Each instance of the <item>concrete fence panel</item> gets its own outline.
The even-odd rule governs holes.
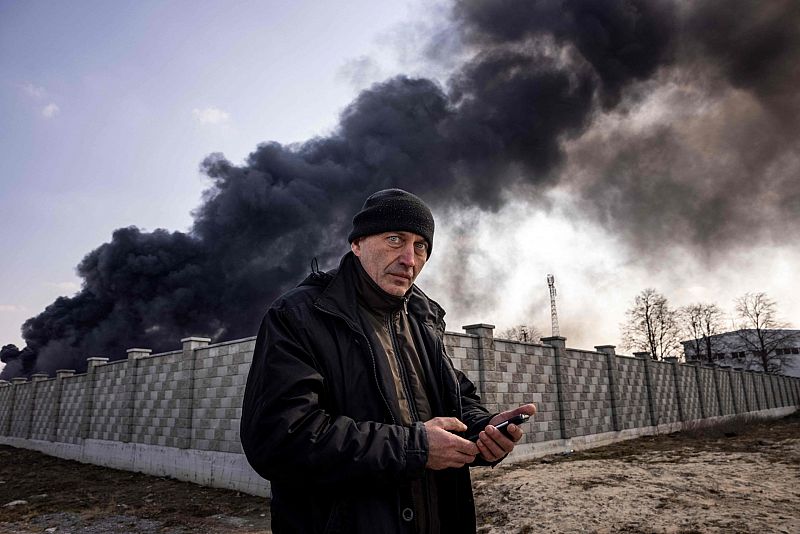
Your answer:
[[[55,441],[65,443],[78,444],[81,439],[81,426],[86,414],[83,409],[88,391],[88,375],[79,375],[69,376],[62,374],[63,379],[57,430]]]
[[[613,424],[611,416],[610,386],[606,358],[604,354],[582,351],[567,351],[567,357],[568,381],[570,386],[569,409],[569,417],[572,436],[582,436],[613,431]]]
[[[134,392],[134,414],[132,418],[131,435],[130,441],[141,444],[183,448],[189,438],[188,422],[191,416],[189,403],[185,402],[187,398],[191,401],[191,389],[187,387],[188,375],[184,368],[183,352],[176,351],[159,355],[152,355],[139,360],[136,370],[136,388]]]
[[[130,393],[124,386],[130,378],[129,360],[121,360],[100,366],[95,369],[95,377],[93,391],[93,401],[88,438],[126,442],[130,441],[130,405],[132,401]]]
[[[16,383],[12,386],[16,389],[16,394],[14,398],[12,417],[11,431],[10,435],[19,438],[29,438],[30,431],[33,413],[34,391],[34,383],[32,382],[15,379]]]
[[[497,354],[497,368],[501,378],[508,380],[497,384],[498,402],[503,406],[510,406],[534,402],[540,411],[525,437],[525,443],[540,442],[558,439],[560,434],[555,384],[549,381],[555,362],[551,353],[552,349],[539,344],[514,342],[503,340],[495,340],[494,349]],[[469,371],[474,367],[469,359],[454,359],[454,365],[469,377]],[[460,347],[454,347],[450,350],[456,351]],[[466,365],[466,369],[459,366]]]
[[[674,369],[674,364],[665,362],[653,362],[651,366],[651,375],[653,379],[654,397],[656,402],[659,407],[659,419],[657,424],[667,424],[681,421],[681,410],[679,409],[678,394]]]
[[[242,403],[247,376],[255,343],[250,340],[216,345],[212,347],[204,347],[197,350],[193,403],[192,448],[196,449],[234,453],[242,453],[239,437],[239,429],[242,411]]]
[[[620,415],[623,430],[651,426],[648,405],[648,394],[645,376],[645,364],[643,360],[622,356],[617,358],[617,362],[619,374],[619,394],[621,406]]]
[[[721,415],[719,397],[717,386],[714,377],[715,372],[714,369],[700,367],[698,370],[698,376],[700,393],[702,400],[702,404],[704,407],[704,413],[705,417],[712,417]]]
[[[11,435],[11,431],[10,431],[13,414],[13,409],[14,397],[17,389],[12,386],[10,382],[3,381],[0,385],[0,435]]]
[[[697,368],[693,365],[683,365],[678,367],[678,374],[677,381],[679,394],[683,405],[684,421],[690,421],[702,418],[702,411],[700,401],[699,389],[697,379]]]
[[[35,391],[30,434],[30,438],[36,440],[50,440],[52,437],[52,430],[57,426],[58,397],[57,379],[47,379],[46,375],[42,375],[39,379],[34,381],[33,384]]]

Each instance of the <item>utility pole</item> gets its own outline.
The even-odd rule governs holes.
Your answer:
[[[554,277],[552,274],[547,274],[547,281],[550,293],[551,313],[552,337],[560,336],[559,329],[556,306],[556,297],[557,293],[556,291]]]

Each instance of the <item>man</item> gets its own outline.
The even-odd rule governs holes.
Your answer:
[[[468,466],[495,464],[508,454],[522,435],[520,427],[509,425],[510,440],[493,426],[519,413],[534,415],[536,408],[530,404],[492,416],[480,405],[475,386],[452,365],[443,348],[444,311],[413,284],[433,249],[434,220],[429,209],[418,197],[396,188],[373,193],[353,220],[351,251],[342,258],[338,269],[329,273],[314,272],[293,290],[276,300],[267,312],[259,331],[245,393],[240,438],[249,462],[259,474],[272,482],[272,530],[277,534],[288,532],[395,533],[475,532],[475,517]]]

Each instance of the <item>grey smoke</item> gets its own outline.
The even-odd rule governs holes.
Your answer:
[[[653,78],[631,88],[624,103],[613,112],[622,121],[604,130],[600,127],[571,146],[569,176],[577,177],[571,183],[581,197],[581,211],[623,237],[635,250],[663,262],[662,251],[676,245],[711,265],[727,252],[757,244],[780,243],[800,229],[800,150],[797,133],[800,117],[800,100],[796,88],[800,82],[800,4],[792,1],[763,2],[741,0],[689,3],[681,6],[673,62],[663,65]],[[654,93],[662,94],[662,118],[644,127],[625,122],[624,117]]]
[[[123,357],[125,348],[142,345],[157,350],[171,349],[181,336],[202,334],[229,339],[252,335],[268,302],[303,278],[314,255],[326,269],[343,253],[350,219],[367,193],[390,186],[409,189],[444,211],[469,207],[499,211],[510,194],[530,194],[568,185],[577,195],[581,214],[624,236],[630,245],[647,247],[656,240],[676,240],[689,247],[704,249],[739,238],[769,237],[775,215],[781,215],[790,229],[797,229],[800,210],[796,140],[798,63],[798,6],[796,2],[712,1],[692,3],[649,0],[516,0],[455,2],[450,26],[439,30],[461,45],[465,60],[443,87],[431,80],[398,76],[364,90],[344,111],[334,133],[295,145],[260,144],[241,166],[212,154],[201,165],[211,181],[190,232],[142,231],[134,227],[115,230],[111,240],[89,253],[77,268],[84,284],[77,296],[60,298],[22,326],[26,349],[3,347],[4,378],[61,368],[84,369],[86,356]],[[716,117],[717,153],[706,153],[696,145],[704,124],[671,120],[638,131],[625,126],[624,118],[667,83],[690,85],[687,95],[723,114]],[[612,143],[601,134],[608,117],[618,117]],[[481,300],[473,293],[465,293],[467,307]],[[722,166],[716,154],[730,158]],[[743,121],[726,122],[725,114]]]

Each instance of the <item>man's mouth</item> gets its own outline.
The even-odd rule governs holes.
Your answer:
[[[403,279],[403,280],[410,281],[411,279],[411,277],[412,276],[401,273],[387,273],[390,274],[392,276]]]

